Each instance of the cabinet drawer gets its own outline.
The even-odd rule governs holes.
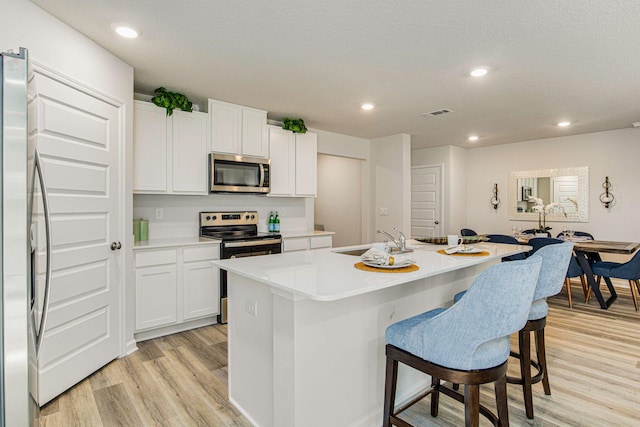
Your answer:
[[[135,267],[141,267],[157,265],[177,263],[177,253],[175,249],[171,249],[169,250],[140,251],[135,254]]]
[[[283,239],[283,250],[284,252],[304,250],[308,250],[308,238],[297,238],[293,239]]]
[[[332,245],[332,237],[330,236],[320,236],[318,237],[314,237],[310,238],[310,249],[325,248],[331,247]]]
[[[183,262],[200,261],[204,261],[208,260],[219,259],[219,244],[213,246],[193,247],[184,248],[183,253]]]

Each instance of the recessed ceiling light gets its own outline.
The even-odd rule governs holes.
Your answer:
[[[471,76],[476,77],[481,77],[487,74],[488,72],[488,67],[476,67],[478,68],[474,68],[470,73]]]
[[[372,110],[374,108],[374,104],[370,103],[365,103],[361,105],[361,109],[366,110]]]
[[[478,140],[480,138],[476,135],[471,135],[473,136],[469,136],[468,139],[469,141],[474,142]]]
[[[142,33],[131,26],[127,24],[116,23],[112,25],[113,30],[119,35],[125,38],[129,38],[131,39],[136,38]]]
[[[570,125],[572,123],[569,121],[562,121],[557,124],[560,127],[566,127]]]

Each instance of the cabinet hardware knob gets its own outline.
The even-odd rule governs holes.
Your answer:
[[[112,242],[110,246],[111,250],[118,250],[122,248],[121,242]]]

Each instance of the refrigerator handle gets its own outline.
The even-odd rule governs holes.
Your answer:
[[[45,225],[46,247],[46,264],[45,287],[42,314],[38,331],[36,343],[36,353],[38,354],[44,335],[49,305],[49,300],[51,284],[52,267],[51,262],[51,239],[50,216],[49,202],[48,198],[47,189],[41,164],[41,159],[37,148],[35,151],[35,167],[40,184],[42,194]]]

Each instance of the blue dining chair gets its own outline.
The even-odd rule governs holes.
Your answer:
[[[461,237],[462,236],[476,236],[477,234],[474,230],[466,228],[464,228],[460,230]]]
[[[488,242],[495,243],[513,244],[518,245],[520,244],[515,237],[507,235],[497,234],[490,234],[486,235]],[[527,254],[523,253],[513,255],[502,258],[502,261],[512,261],[525,259],[527,256]]]
[[[622,263],[603,261],[596,262],[590,266],[594,275],[598,277],[598,286],[602,277],[608,285],[612,287],[611,278],[628,280],[635,309],[637,311],[639,310],[638,297],[636,290],[640,295],[640,251],[637,251],[635,255],[626,263]]]
[[[521,378],[507,377],[507,382],[522,385],[525,405],[525,413],[529,419],[533,419],[532,384],[542,381],[545,394],[551,395],[546,362],[546,353],[544,337],[544,328],[546,324],[546,317],[548,310],[547,298],[559,293],[563,286],[572,253],[573,243],[560,241],[556,239],[538,238],[549,241],[546,246],[540,246],[530,257],[538,256],[542,257],[542,266],[526,325],[518,333],[518,342],[519,352],[512,352],[511,356],[519,359]],[[531,360],[531,341],[530,332],[535,332],[535,339],[537,362]],[[454,296],[454,303],[458,303],[466,294],[464,290]],[[537,373],[532,377],[531,366],[537,369]]]
[[[541,257],[534,256],[522,261],[497,264],[488,268],[476,278],[463,298],[448,309],[440,308],[423,313],[390,325],[386,330],[386,370],[383,426],[388,427],[392,424],[410,426],[407,422],[399,418],[399,413],[431,393],[431,416],[437,416],[440,392],[465,404],[465,426],[478,426],[480,412],[496,425],[508,425],[508,411],[506,381],[507,360],[510,353],[509,335],[519,330],[526,324],[542,263]],[[430,375],[432,387],[396,412],[395,399],[399,362]],[[479,384],[495,382],[497,416],[479,403]],[[458,384],[465,384],[464,394],[445,386],[441,381],[447,381]]]

